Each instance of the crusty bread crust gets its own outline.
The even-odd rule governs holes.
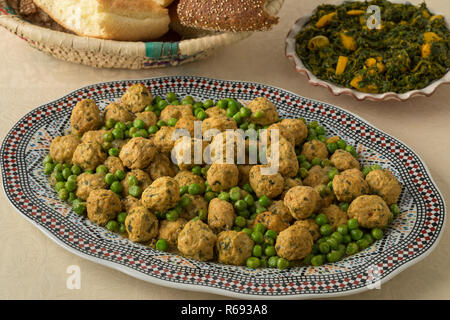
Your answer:
[[[170,21],[167,9],[163,8],[152,0],[87,0],[93,2],[89,7],[89,12],[84,12],[86,2],[82,1],[78,1],[85,4],[77,6],[77,1],[70,1],[73,6],[82,11],[81,18],[75,24],[62,16],[58,10],[55,10],[54,4],[61,0],[33,0],[37,6],[38,6],[61,25],[79,35],[89,37],[125,41],[144,41],[159,38],[167,32]],[[89,28],[85,27],[89,24]]]
[[[180,0],[177,10],[181,24],[186,26],[210,30],[221,31],[231,31],[235,32],[248,31],[261,31],[269,29],[278,22],[278,17],[274,17],[265,10],[266,5],[270,0]]]

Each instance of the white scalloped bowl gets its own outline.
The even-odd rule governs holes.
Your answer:
[[[400,93],[390,92],[379,94],[366,93],[345,87],[338,86],[330,82],[325,81],[315,76],[303,63],[296,52],[296,36],[314,13],[314,12],[309,15],[302,17],[295,23],[289,32],[286,39],[285,55],[293,64],[296,71],[305,75],[311,85],[326,87],[333,95],[338,96],[344,94],[352,96],[359,101],[368,100],[377,101],[390,100],[405,101],[411,98],[419,96],[424,96],[429,97],[435,92],[438,87],[444,84],[450,84],[450,70],[441,78],[433,82],[423,89],[417,90],[412,90],[405,93]],[[448,17],[445,17],[447,25],[450,25]],[[404,3],[404,1],[390,1],[396,3]],[[435,12],[432,8],[429,7],[430,11]]]

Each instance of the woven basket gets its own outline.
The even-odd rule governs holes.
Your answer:
[[[244,39],[250,36],[252,32],[228,33],[222,33],[176,42],[130,42],[98,39],[84,37],[40,27],[23,20],[18,16],[5,0],[0,0],[0,25],[25,40],[33,47],[62,60],[102,68],[145,69],[178,65],[190,62],[206,57],[216,49]],[[268,10],[273,14],[277,14],[285,0],[272,0]]]

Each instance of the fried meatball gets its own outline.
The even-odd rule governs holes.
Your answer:
[[[334,231],[338,226],[343,224],[347,224],[347,213],[342,210],[341,208],[336,205],[332,204],[326,208],[322,209],[322,213],[326,215],[328,220],[328,222],[331,226]]]
[[[181,170],[187,170],[191,169],[194,165],[202,165],[204,162],[203,156],[205,149],[208,145],[207,141],[200,139],[191,138],[185,137],[180,137],[175,143],[174,147],[172,151],[171,157],[174,158],[176,163]],[[195,155],[202,157],[200,163],[197,163]]]
[[[106,160],[107,156],[103,150],[100,144],[96,143],[92,143],[86,142],[88,143],[82,143],[78,145],[73,154],[72,162],[85,170],[94,170],[97,166],[101,164]]]
[[[152,95],[148,89],[142,84],[134,84],[128,88],[124,94],[121,99],[122,104],[126,107],[127,110],[133,113],[138,113],[145,109],[146,106],[151,104],[153,99]]]
[[[288,208],[291,214],[295,219],[299,220],[308,218],[309,216],[317,210],[320,203],[320,196],[318,192],[312,188],[308,186],[298,186],[290,189],[286,194],[283,202]]]
[[[295,146],[295,138],[294,133],[285,126],[280,123],[274,123],[267,128],[267,140],[271,142],[272,131],[274,131],[278,130],[278,133],[279,137],[282,137],[288,141],[293,146]]]
[[[388,205],[393,204],[397,202],[401,193],[402,187],[401,185],[392,173],[388,170],[373,170],[366,175],[366,180],[372,193],[378,195],[384,199]]]
[[[131,210],[133,208],[137,206],[142,206],[142,205],[139,199],[134,197],[130,195],[127,195],[126,197],[121,200],[122,204],[122,208],[127,212],[129,213]]]
[[[128,109],[120,104],[114,102],[112,103],[111,103],[106,107],[104,111],[104,115],[105,121],[112,119],[117,122],[127,122],[132,121],[135,119],[135,115],[129,111],[128,110]]]
[[[283,192],[284,183],[284,179],[280,173],[278,173],[267,175],[262,174],[261,169],[265,167],[261,165],[257,165],[252,167],[249,174],[249,178],[250,184],[255,193],[259,197],[265,195],[270,198],[275,198]]]
[[[380,197],[376,195],[362,195],[353,200],[349,207],[347,212],[349,218],[353,218],[357,219],[360,226],[364,228],[385,228],[388,224],[391,213],[389,208],[385,201]]]
[[[293,177],[297,175],[299,168],[299,164],[296,155],[294,146],[290,143],[284,138],[280,136],[278,146],[278,155],[273,143],[270,144],[267,150],[267,156],[269,165],[272,165],[273,161],[278,160],[278,167],[279,173],[285,177]]]
[[[204,185],[205,183],[204,179],[201,176],[197,175],[190,171],[183,170],[183,171],[178,172],[174,178],[176,180],[180,187],[184,186],[188,186],[195,183],[196,184]]]
[[[141,189],[141,190],[145,190],[152,182],[152,180],[148,174],[144,171],[140,169],[134,169],[126,174],[125,178],[121,181],[121,183],[123,187],[123,196],[127,196],[129,193],[130,186],[128,180],[129,176],[134,176],[137,178],[138,184]]]
[[[116,218],[117,214],[121,212],[122,208],[120,198],[114,192],[110,190],[101,189],[97,189],[90,192],[86,202],[87,214],[88,218],[95,223],[99,225],[103,226],[111,220]]]
[[[81,143],[88,142],[94,143],[93,142],[97,143],[101,145],[104,141],[104,134],[108,131],[106,130],[92,130],[84,133],[81,139]]]
[[[94,130],[98,129],[101,125],[102,121],[99,108],[94,101],[90,99],[86,99],[81,101],[77,103],[72,112],[70,119],[73,134],[80,136],[87,131]]]
[[[299,260],[304,258],[311,253],[313,243],[313,239],[309,230],[303,227],[294,225],[284,230],[278,235],[275,246],[276,251],[279,256],[288,260]]]
[[[209,118],[216,117],[226,117],[226,110],[224,109],[219,108],[218,106],[214,106],[214,107],[209,108],[205,110],[206,113]]]
[[[151,140],[141,137],[137,137],[129,140],[122,148],[120,152],[119,157],[122,161],[125,166],[131,169],[143,169],[147,167],[155,157],[157,150],[154,144]]]
[[[185,208],[183,208],[183,209],[180,216],[185,219],[189,220],[199,215],[199,212],[202,210],[206,215],[208,212],[208,204],[204,198],[202,197],[204,196],[187,194],[182,197],[186,197],[191,200],[190,204]]]
[[[268,211],[272,212],[274,215],[278,215],[284,221],[288,223],[290,223],[293,219],[292,215],[290,214],[289,210],[285,205],[283,200],[278,200],[272,202],[268,209]]]
[[[205,261],[211,260],[214,256],[214,248],[217,238],[216,236],[207,225],[200,220],[192,220],[187,222],[183,229],[178,236],[177,245],[178,250],[186,257],[191,258],[196,260]]]
[[[283,220],[281,216],[273,213],[269,211],[264,211],[266,212],[259,213],[256,217],[254,223],[255,225],[259,223],[263,225],[268,229],[275,231],[278,233],[289,227],[289,223]]]
[[[158,211],[163,212],[175,206],[180,198],[179,184],[172,178],[168,177],[162,177],[155,180],[150,186],[146,188],[142,194],[141,201],[144,206],[149,209]]]
[[[313,241],[315,241],[321,237],[320,231],[320,227],[319,226],[314,220],[310,219],[305,219],[307,220],[299,220],[294,223],[294,226],[304,228],[308,230],[312,237]]]
[[[231,229],[233,225],[235,218],[234,208],[232,204],[224,200],[217,198],[215,198],[210,201],[208,209],[208,225],[213,231],[218,232]]]
[[[130,211],[125,220],[125,225],[128,235],[129,240],[136,242],[146,242],[156,237],[158,234],[159,228],[158,230],[159,223],[157,217],[143,206],[134,206]]]
[[[79,137],[72,135],[68,135],[62,136],[55,137],[52,141],[50,145],[50,155],[53,160],[60,163],[65,163],[72,164],[73,153],[74,153],[77,147],[80,143]]]
[[[290,131],[291,131],[295,139],[295,146],[299,145],[307,138],[308,134],[308,129],[304,122],[302,120],[296,119],[283,119],[280,123]]]
[[[109,173],[115,174],[116,172],[116,171],[120,170],[125,171],[125,168],[122,162],[119,157],[111,156],[110,156],[105,160],[104,164],[107,168]]]
[[[253,166],[254,165],[242,164],[241,165],[237,165],[239,173],[239,179],[238,177],[239,185],[242,186],[246,184],[249,183],[249,175],[250,171]]]
[[[247,106],[252,112],[252,115],[249,120],[253,123],[265,126],[266,125],[270,125],[278,121],[279,118],[277,110],[275,106],[271,101],[264,97],[258,97],[251,101]],[[254,113],[261,112],[263,116],[259,117],[254,117]]]
[[[352,173],[347,173],[344,171],[340,174],[334,176],[332,183],[334,193],[336,197],[339,202],[350,202],[357,197],[364,194],[367,194],[369,189],[366,182],[360,175]]]
[[[346,151],[341,149],[337,149],[330,158],[331,164],[339,170],[342,171],[354,168],[359,169],[360,165],[357,159],[350,154],[350,153]]]
[[[225,191],[238,184],[239,172],[238,167],[234,164],[218,163],[216,160],[211,166],[207,172],[207,180],[209,185],[213,191],[218,192]]]
[[[312,166],[308,172],[308,175],[303,180],[303,184],[307,186],[314,187],[318,186],[319,185],[328,184],[329,180],[328,176],[329,168],[323,168],[319,165],[314,165],[316,166]]]
[[[83,200],[87,199],[91,191],[99,189],[106,189],[107,187],[104,174],[98,173],[93,174],[87,173],[81,173],[77,178],[77,185],[76,196]]]
[[[224,117],[212,117],[206,119],[202,121],[202,134],[211,136],[209,130],[213,130],[214,129],[223,132],[227,130],[235,130],[237,129],[237,125],[236,121],[230,118]]]
[[[300,179],[301,178],[285,178],[284,181],[283,191],[281,195],[280,194],[280,199],[284,199],[285,195],[289,189],[290,189],[297,186],[301,186],[303,185]]]
[[[177,174],[178,169],[172,162],[166,154],[160,153],[156,153],[155,157],[148,167],[145,170],[150,176],[154,181],[158,178],[166,176],[173,177]]]
[[[243,139],[239,140],[240,138],[237,132],[232,130],[228,131],[222,132],[213,137],[210,146],[211,156],[214,161],[222,160],[224,162],[228,161],[227,157],[229,157],[229,160],[234,162],[237,161],[237,157],[238,143],[242,143],[243,148],[245,141],[244,143]],[[240,156],[245,156],[245,154],[243,155],[241,154]],[[226,153],[228,148],[228,154]]]
[[[137,113],[136,115],[136,119],[139,119],[143,121],[146,127],[147,128],[153,125],[157,125],[156,124],[158,120],[157,116],[153,112],[149,111],[143,111],[145,112]]]
[[[154,142],[159,151],[165,153],[171,152],[174,146],[176,140],[173,140],[173,133],[175,132],[175,128],[174,127],[166,126],[162,126],[156,133],[154,137]]]
[[[336,198],[333,192],[331,192],[326,195],[321,195],[321,200],[319,204],[318,209],[326,208],[327,207],[331,205],[336,199]],[[321,188],[326,187],[325,185],[319,185],[313,188],[320,194],[321,190]]]
[[[183,117],[189,116],[193,116],[192,109],[191,105],[169,105],[163,109],[160,115],[160,120],[162,120],[166,122],[167,123],[169,119],[174,118],[178,120]]]
[[[254,243],[250,238],[245,232],[229,231],[222,231],[218,236],[216,245],[216,249],[218,254],[218,258],[219,262],[229,265],[244,265],[246,261],[252,254],[253,247]]]
[[[197,121],[201,121],[199,119],[192,115],[188,115],[180,118],[177,122],[175,126],[175,129],[179,129],[180,130],[184,129],[188,131],[191,137],[194,137],[194,130],[195,124],[193,124]]]
[[[310,140],[312,141],[305,142],[302,148],[301,155],[304,155],[309,162],[310,162],[315,158],[323,159],[327,159],[328,155],[328,153],[327,146],[322,142],[318,140]]]
[[[182,218],[178,218],[180,219],[173,221],[166,220],[162,220],[160,225],[158,238],[161,239],[165,239],[171,248],[172,247],[176,247],[177,245],[177,240],[180,233],[188,221]]]

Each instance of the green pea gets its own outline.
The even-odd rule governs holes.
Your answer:
[[[239,211],[242,211],[247,209],[247,203],[243,200],[239,200],[234,203],[234,207]]]
[[[65,183],[64,181],[60,181],[56,183],[55,186],[55,190],[58,192],[65,187]]]
[[[117,177],[114,175],[110,173],[107,173],[105,176],[105,182],[109,185],[110,185],[114,182],[117,181]]]
[[[345,149],[347,145],[346,141],[342,139],[341,139],[337,141],[336,144],[339,149],[341,149],[345,150]]]
[[[221,109],[226,109],[228,105],[228,101],[223,99],[222,99],[217,102],[217,106]]]
[[[91,170],[85,170],[84,173],[91,174],[95,173]]]
[[[347,222],[348,227],[350,230],[354,230],[359,228],[359,225],[358,220],[353,218],[354,219],[349,219]]]
[[[268,246],[273,246],[275,244],[275,240],[274,239],[265,237],[265,245]]]
[[[383,238],[383,231],[379,228],[374,228],[371,230],[371,234],[374,239],[379,240]]]
[[[117,221],[120,223],[124,223],[127,216],[127,212],[122,212],[118,214],[117,217]]]
[[[77,198],[75,194],[76,193],[70,192],[69,191],[69,196],[67,200],[67,201],[69,204],[73,204],[73,201]]]
[[[300,167],[298,172],[299,176],[303,179],[307,177],[308,175],[308,169],[301,167]]]
[[[330,237],[330,238],[327,239],[326,242],[330,247],[332,249],[337,249],[339,245],[338,241],[335,239]]]
[[[214,101],[210,99],[209,99],[203,102],[204,109],[205,107],[206,109],[211,107],[214,106]]]
[[[348,203],[342,202],[344,203],[340,203],[339,205],[342,211],[343,210],[345,212],[347,212],[349,205]]]
[[[67,181],[65,184],[65,189],[66,189],[70,192],[72,192],[76,190],[77,188],[77,183],[73,181]]]
[[[54,166],[54,172],[62,172],[63,168],[63,165],[60,163],[56,163]]]
[[[123,188],[122,184],[118,181],[114,181],[110,186],[111,191],[112,191],[117,194],[118,194],[122,193],[123,189]]]
[[[201,193],[201,188],[200,184],[194,183],[188,186],[188,193],[192,195],[197,195]]]
[[[216,194],[213,192],[209,191],[205,193],[204,197],[205,201],[209,202],[216,197]]]
[[[250,212],[247,210],[240,210],[242,211],[238,211],[238,215],[243,217],[247,219],[250,217]]]
[[[347,255],[351,255],[356,254],[359,250],[358,244],[355,242],[351,242],[347,245],[346,252]]]
[[[343,238],[342,242],[346,244],[350,243],[352,240],[351,236],[349,234],[345,234],[344,236],[343,234]]]
[[[151,134],[155,134],[157,131],[158,133],[159,127],[156,125],[151,125],[148,130],[148,133]]]
[[[162,251],[167,251],[168,247],[168,242],[164,239],[158,239],[158,241],[157,241],[155,246],[157,250]]]
[[[96,169],[96,173],[100,173],[107,174],[108,172],[108,168],[104,165],[99,165]]]
[[[327,144],[327,148],[329,152],[330,153],[334,153],[338,148],[337,144],[334,142],[329,143]]]
[[[163,100],[162,100],[158,102],[157,105],[158,109],[161,111],[165,109],[165,107],[169,106],[168,105],[167,101]]]
[[[67,179],[71,174],[72,176],[72,172],[70,168],[64,168],[62,171],[62,176],[63,174],[64,179]]]
[[[357,155],[356,151],[354,147],[350,145],[348,145],[345,147],[345,151],[350,152],[348,153],[352,154],[355,158]]]
[[[114,232],[118,232],[119,230],[119,225],[117,221],[111,220],[106,224],[106,227],[109,231]]]
[[[320,214],[318,214],[315,220],[316,223],[320,226],[324,225],[328,223],[328,219],[326,215],[322,213]]]
[[[233,106],[234,107],[228,106],[226,113],[226,116],[230,118],[234,116],[238,111],[237,107]]]
[[[268,257],[271,257],[276,255],[276,251],[274,246],[272,245],[267,246],[264,250],[264,254]]]
[[[261,196],[258,200],[258,202],[262,207],[266,207],[266,208],[270,206],[271,202],[270,198],[269,198],[265,195]]]
[[[356,242],[359,248],[362,250],[366,249],[371,244],[365,239],[363,238],[356,241]]]
[[[108,154],[111,156],[115,156],[115,157],[119,156],[119,149],[114,147],[112,149],[111,147],[108,151]]]
[[[194,166],[191,171],[195,174],[197,175],[201,175],[201,169],[203,169],[199,166]]]
[[[126,227],[124,223],[120,223],[119,230],[120,233],[122,234],[126,232]]]
[[[277,262],[277,268],[281,270],[286,269],[288,268],[290,264],[288,260],[283,258],[279,258]]]
[[[128,190],[129,195],[130,195],[137,198],[141,196],[142,191],[140,187],[136,185],[134,185],[129,187],[129,192]]]
[[[58,193],[59,198],[64,201],[68,199],[69,195],[69,191],[67,189],[63,188],[59,190]]]
[[[196,102],[195,101],[193,97],[188,95],[189,96],[185,96],[182,101],[183,104],[188,104],[192,105]]]
[[[123,180],[125,178],[126,174],[124,171],[119,169],[120,170],[116,170],[116,172],[114,174],[119,181]]]
[[[307,125],[308,129],[314,129],[318,127],[319,126],[318,122],[314,120],[315,121],[311,121],[308,125],[308,127]]]
[[[200,220],[205,221],[207,218],[207,213],[202,209],[200,209],[198,213],[198,216]]]
[[[265,236],[266,238],[270,238],[275,240],[277,238],[277,234],[274,230],[270,230],[270,229],[266,231]]]
[[[124,139],[124,134],[125,130],[122,130],[118,128],[114,128],[112,131],[112,135],[114,136],[114,140],[115,139],[121,140]]]
[[[71,169],[71,170],[73,174],[78,176],[79,175],[81,174],[82,170],[79,166],[75,165],[73,165]]]
[[[330,194],[331,192],[330,188],[327,186],[323,185],[319,185],[317,190],[322,198],[324,198]]]
[[[332,232],[332,228],[329,224],[325,224],[320,227],[320,234],[323,236],[327,236],[331,234]]]
[[[261,223],[257,223],[254,227],[254,231],[257,232],[261,232],[259,233],[264,234],[265,230],[266,232],[266,227],[262,224]]]
[[[335,168],[332,168],[328,173],[328,177],[330,181],[332,181],[334,177],[335,176],[339,174],[339,170]]]
[[[389,217],[388,224],[392,224],[395,218],[395,215],[391,212]]]
[[[166,215],[167,220],[172,221],[176,221],[179,217],[179,213],[175,210],[170,210],[172,211],[169,211]]]
[[[242,118],[240,114],[239,113],[235,113],[237,114],[234,114],[232,118],[234,119],[237,124],[240,124],[242,122]]]
[[[245,107],[241,107],[239,111],[239,115],[240,114],[242,118],[246,118],[250,116],[251,115],[251,111],[250,109]]]
[[[350,232],[350,234],[353,240],[357,241],[358,240],[362,239],[363,235],[363,231],[362,231],[359,229],[352,229]]]
[[[54,168],[53,164],[49,162],[48,162],[44,164],[44,174],[49,175],[53,172]]]
[[[235,225],[240,227],[242,228],[246,226],[247,224],[247,219],[245,219],[245,218],[241,216],[237,216],[235,219],[234,223]]]
[[[300,167],[303,168],[307,169],[308,171],[311,167],[311,165],[308,161],[304,161],[300,163]]]
[[[269,267],[276,268],[277,266],[279,257],[275,256],[271,256],[268,260],[268,263]]]
[[[334,239],[339,243],[341,243],[343,240],[343,235],[337,231],[335,232],[333,232],[330,237]]]
[[[343,235],[347,235],[349,231],[349,229],[347,225],[346,224],[342,224],[337,227],[337,232],[338,232]]]
[[[84,213],[86,210],[86,203],[79,199],[75,199],[72,204],[74,212],[80,215]]]
[[[255,245],[253,248],[252,252],[253,256],[257,257],[261,257],[263,253],[263,249],[262,249],[261,245]]]
[[[236,201],[240,200],[241,196],[241,193],[239,187],[234,187],[230,189],[229,196],[232,201]]]
[[[258,119],[262,118],[264,115],[265,114],[261,111],[256,111],[256,112],[252,114],[252,116],[253,118]]]
[[[255,269],[259,267],[260,267],[260,260],[256,257],[249,257],[246,261],[246,266],[251,269]]]
[[[374,241],[374,239],[370,233],[367,233],[366,235],[365,233],[362,239],[366,240],[369,244],[369,245],[373,243]]]
[[[112,132],[106,132],[103,136],[103,140],[107,142],[112,142],[114,139],[114,134],[113,136]]]
[[[179,119],[174,118],[170,118],[167,122],[168,126],[174,127],[176,124],[178,120]]]
[[[263,207],[264,206],[260,206],[256,208],[256,212],[254,213],[259,214],[263,212],[267,211],[267,208]]]
[[[329,253],[330,249],[330,245],[326,242],[324,242],[319,244],[319,251],[323,254],[325,254]]]
[[[371,173],[372,169],[369,167],[363,167],[362,172],[365,177],[370,171]]]
[[[311,164],[312,166],[321,165],[322,161],[320,158],[314,158],[311,162]]]
[[[326,131],[324,127],[319,125],[319,127],[318,125],[315,129],[317,135],[325,135]]]
[[[243,190],[247,191],[248,193],[252,193],[253,191],[252,186],[251,188],[250,184],[246,183],[248,184],[246,184],[242,186]]]
[[[144,111],[149,112],[153,112],[155,111],[155,107],[151,105],[147,105],[145,109],[144,110]]]
[[[104,151],[108,151],[111,147],[112,149],[112,144],[113,143],[104,141],[102,144],[102,148]]]
[[[327,259],[327,261],[332,263],[335,262],[339,261],[341,258],[341,254],[340,252],[336,250],[333,250],[326,255]]]
[[[325,168],[326,167],[331,166],[331,161],[329,159],[326,159],[322,160],[320,165]]]
[[[391,204],[390,207],[391,212],[396,216],[401,213],[401,211],[397,204]]]
[[[192,201],[191,198],[185,195],[183,196],[182,196],[180,200],[180,204],[182,208],[186,208],[191,205]]]
[[[46,155],[43,160],[43,164],[46,165],[44,164],[49,163],[53,164],[53,161],[50,155]]]
[[[167,124],[165,121],[161,120],[160,119],[157,123],[158,128],[159,127],[166,126]]]
[[[173,92],[168,92],[166,95],[166,100],[170,102],[173,102],[171,101],[177,100],[177,95]]]
[[[132,175],[130,175],[129,177],[128,175],[127,181],[129,186],[139,185],[139,182],[136,176]]]
[[[257,244],[262,244],[264,241],[264,237],[262,233],[258,231],[253,231],[251,235],[252,240]]]
[[[218,198],[225,201],[229,201],[230,200],[230,196],[229,193],[225,192],[221,192],[218,196]]]
[[[323,255],[316,255],[311,258],[311,264],[314,266],[320,266],[324,264],[325,260]]]
[[[207,113],[204,111],[203,110],[199,111],[196,115],[196,116],[198,119],[203,121],[203,120],[207,118]]]

